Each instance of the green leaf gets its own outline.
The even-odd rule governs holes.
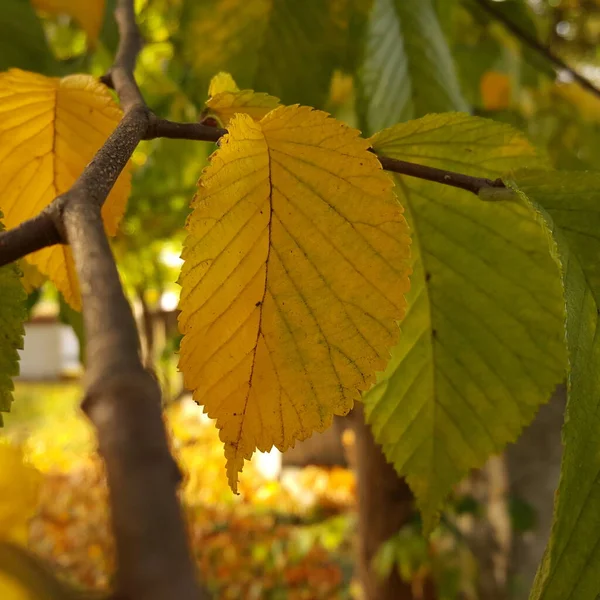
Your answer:
[[[359,75],[358,96],[358,109],[363,131],[372,132],[428,113],[455,110],[466,110],[467,106],[461,95],[449,49],[430,0],[376,0],[367,28],[367,42]]]
[[[12,68],[19,68],[45,74],[53,74],[57,68],[51,51],[46,41],[42,26],[31,5],[29,0],[3,0],[0,12],[0,71]]]
[[[0,411],[9,412],[13,398],[12,392],[14,388],[12,378],[19,374],[19,360],[18,349],[23,349],[24,322],[27,317],[26,301],[27,295],[20,281],[21,274],[15,263],[0,267],[0,407]],[[0,425],[3,424],[1,413],[0,415]],[[5,229],[0,223],[0,231]]]
[[[520,192],[543,209],[556,237],[561,257],[567,305],[567,337],[570,367],[568,382],[568,399],[563,435],[564,450],[559,487],[556,498],[553,531],[530,597],[534,600],[595,600],[600,590],[600,496],[600,446],[598,440],[600,426],[600,343],[598,317],[600,310],[600,173],[554,172],[519,174],[515,177]]]
[[[321,0],[257,0],[250,2],[243,0],[187,0],[184,4],[181,17],[181,29],[178,43],[182,59],[191,67],[193,74],[189,87],[196,99],[205,100],[209,79],[219,71],[230,72],[240,87],[269,93],[281,99],[284,104],[298,103],[321,108],[326,102],[333,72],[336,68],[349,69],[356,57],[361,25],[365,20],[372,0],[342,0],[326,3]]]
[[[387,369],[375,387],[364,397],[367,419],[387,457],[413,489],[427,531],[432,529],[438,509],[453,485],[472,468],[481,466],[489,455],[499,451],[517,436],[564,376],[566,365],[564,337],[564,305],[559,268],[549,252],[550,234],[540,225],[541,217],[518,202],[485,202],[465,191],[405,176],[396,176],[397,191],[412,233],[413,273],[406,317],[401,324],[402,335]],[[378,154],[492,179],[513,168],[544,165],[526,141],[509,126],[461,114],[433,115],[385,130],[372,138],[372,145]]]

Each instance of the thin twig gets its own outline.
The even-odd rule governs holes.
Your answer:
[[[384,170],[434,182],[468,191],[477,195],[479,191],[485,188],[504,188],[505,186],[502,180],[499,178],[495,180],[467,175],[424,165],[417,164],[402,160],[377,155],[380,162]]]
[[[474,0],[481,8],[500,22],[516,37],[524,44],[535,50],[558,68],[567,72],[583,87],[600,98],[600,90],[597,86],[566,63],[549,48],[509,19],[503,11],[487,0]]]
[[[200,123],[183,123],[175,122],[164,119],[153,117],[145,139],[167,138],[172,139],[183,139],[201,141],[216,142],[223,136],[227,134],[227,130],[208,126]]]

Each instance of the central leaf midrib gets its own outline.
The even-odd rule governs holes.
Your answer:
[[[268,287],[268,278],[270,257],[272,245],[273,205],[273,192],[271,152],[262,128],[261,129],[262,136],[265,143],[268,160],[268,165],[267,169],[268,173],[269,193],[268,242],[267,255],[265,261],[265,269],[264,286],[259,307],[259,321],[257,329],[257,333],[254,344],[252,360],[249,377],[249,381],[240,422],[239,430],[235,445],[237,453],[242,434],[248,404],[253,384],[253,380],[258,344],[262,331],[262,324],[264,309],[264,303]]]

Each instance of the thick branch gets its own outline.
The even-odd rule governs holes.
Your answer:
[[[88,355],[87,392],[83,408],[97,430],[100,452],[105,461],[109,485],[111,512],[118,554],[118,589],[127,599],[166,600],[171,598],[196,600],[201,596],[196,581],[183,519],[176,492],[179,481],[178,469],[170,453],[162,417],[161,394],[157,383],[143,368],[139,356],[137,331],[132,313],[124,294],[104,230],[99,207],[76,197],[64,212],[65,226],[74,257],[83,300]]]
[[[12,262],[40,249],[62,242],[62,237],[52,218],[50,211],[46,210],[35,217],[24,222],[10,230],[0,233],[0,264],[4,265]]]
[[[567,72],[583,87],[597,96],[600,96],[600,89],[589,80],[566,63],[552,51],[549,47],[544,45],[508,18],[504,12],[487,0],[474,0],[479,6],[498,21],[525,45],[533,49],[552,63],[558,68]]]

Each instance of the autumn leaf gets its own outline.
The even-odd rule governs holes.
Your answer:
[[[42,286],[45,282],[46,278],[35,266],[31,264],[25,259],[21,259],[18,263],[18,267],[22,274],[21,279],[21,283],[26,293],[29,294]]]
[[[58,195],[67,191],[117,125],[122,113],[112,99],[108,89],[91,76],[75,75],[57,79],[17,70],[0,73],[0,208],[5,214],[4,224],[9,229],[36,215]],[[52,280],[73,308],[79,308],[80,298],[70,249],[66,246],[58,245],[30,255],[27,259]],[[130,186],[129,168],[125,168],[102,209],[106,231],[110,236],[114,235],[125,208]]]
[[[80,0],[31,0],[34,7],[39,10],[54,15],[64,14],[72,16],[81,26],[87,34],[92,46],[95,46],[103,24],[105,7],[105,0],[87,0],[83,2]]]
[[[399,473],[407,478],[422,512],[425,529],[430,531],[448,491],[472,468],[478,467],[518,436],[565,375],[566,361],[564,337],[564,301],[559,268],[550,253],[551,237],[535,211],[517,202],[485,202],[469,192],[398,174],[397,191],[413,235],[411,291],[408,297],[409,311],[401,324],[402,335],[385,373],[364,397],[366,415],[375,437]],[[521,135],[505,124],[456,113],[430,116],[386,129],[370,140],[380,155],[493,179],[522,166],[544,168],[544,162]]]
[[[0,443],[0,540],[26,545],[27,537],[27,529],[29,521],[34,514],[38,505],[41,482],[41,475],[36,469],[25,462],[22,448],[6,443]]]
[[[181,27],[177,34],[178,55],[189,73],[189,93],[193,96],[204,90],[210,79],[220,69],[231,73],[242,87],[264,90],[282,99],[286,104],[300,103],[321,108],[326,104],[332,76],[336,68],[352,71],[360,51],[362,39],[361,33],[367,19],[372,0],[338,0],[327,2],[320,0],[251,0],[205,0],[182,2]]]
[[[206,103],[206,114],[217,118],[222,127],[227,127],[230,120],[237,113],[247,114],[255,120],[259,120],[272,110],[279,106],[279,99],[264,93],[257,93],[252,90],[240,90],[229,73],[220,73],[213,78],[209,87],[209,98]]]
[[[488,71],[482,77],[480,83],[480,90],[483,107],[487,110],[494,111],[506,110],[510,106],[511,100],[511,78],[506,74],[495,71]]]
[[[209,98],[223,92],[238,92],[239,88],[231,74],[226,72],[220,72],[212,78],[209,87]]]
[[[38,508],[41,495],[42,477],[39,471],[25,461],[22,447],[0,442],[0,597],[7,600],[33,600],[41,598],[66,600],[70,595],[44,567],[38,559],[25,550],[29,536],[29,523]]]
[[[278,107],[257,124],[248,115],[236,115],[230,123],[229,132],[203,175],[190,218],[183,257],[180,327],[183,337],[180,362],[186,385],[221,429],[230,485],[235,491],[239,472],[255,450],[267,451],[274,445],[282,451],[330,425],[334,414],[347,414],[360,392],[373,384],[376,371],[385,368],[390,347],[398,340],[398,322],[405,310],[404,294],[408,289],[409,238],[406,223],[388,178],[358,132],[309,107]]]

